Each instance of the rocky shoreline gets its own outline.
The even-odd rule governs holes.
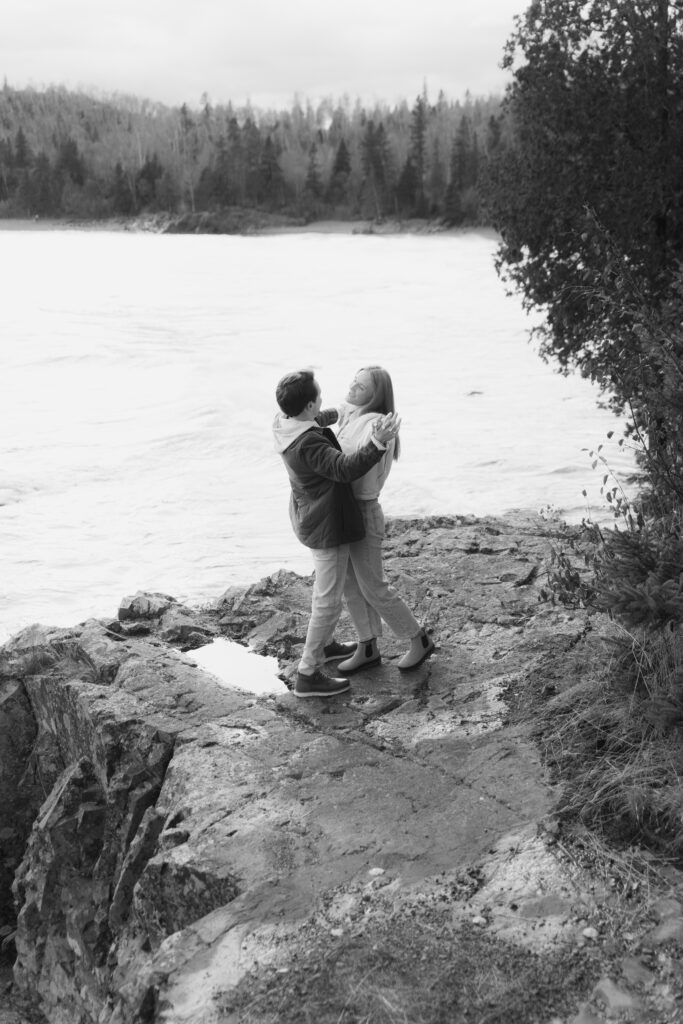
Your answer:
[[[0,1024],[16,1024],[19,1012],[57,1024],[105,1024],[327,1020],[504,1021],[587,1024],[618,1018],[652,1022],[679,1021],[683,902],[680,874],[658,865],[648,890],[617,891],[603,871],[580,862],[554,814],[562,782],[547,777],[538,740],[534,711],[605,670],[605,645],[614,627],[604,617],[565,610],[538,601],[545,568],[559,526],[524,511],[501,518],[443,517],[389,522],[387,573],[436,637],[438,654],[409,677],[395,669],[402,645],[387,635],[380,668],[354,676],[351,692],[331,701],[298,701],[290,692],[260,696],[222,683],[193,662],[192,651],[221,636],[278,658],[285,681],[301,648],[310,606],[310,578],[283,571],[247,587],[230,588],[209,608],[190,610],[166,595],[140,594],[123,600],[116,620],[90,620],[69,630],[34,626],[13,637],[0,652],[0,783],[8,798],[1,807],[0,921],[8,955],[15,950],[14,981]]]
[[[101,220],[89,220],[67,217],[61,219],[51,218],[0,219],[0,230],[92,230],[142,232],[169,234],[275,235],[296,233],[381,235],[394,234],[451,234],[458,235],[471,232],[484,233],[494,238],[498,237],[492,228],[484,227],[452,227],[439,220],[420,218],[398,218],[343,220],[310,220],[292,215],[272,213],[250,208],[232,207],[217,211],[201,211],[178,214],[163,212],[147,213],[126,217],[119,216]]]

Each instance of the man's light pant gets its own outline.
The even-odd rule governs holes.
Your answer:
[[[323,549],[311,549],[314,563],[315,575],[313,588],[311,613],[303,652],[299,666],[299,672],[310,675],[324,664],[324,646],[331,638],[342,610],[342,601],[349,557],[349,544],[334,547]]]

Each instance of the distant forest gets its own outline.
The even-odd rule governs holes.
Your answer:
[[[14,89],[5,84],[0,93],[0,217],[65,217],[95,219],[163,212],[174,214],[212,212],[237,207],[313,220],[330,219],[436,217],[452,225],[485,223],[480,184],[487,157],[502,140],[501,97],[472,98],[451,102],[442,93],[433,105],[423,93],[410,105],[364,107],[358,102],[293,103],[290,110],[277,112],[210,104],[206,98],[199,109],[175,108],[128,96],[97,97],[59,87],[44,90]]]

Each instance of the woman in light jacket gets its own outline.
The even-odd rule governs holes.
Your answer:
[[[381,660],[377,639],[382,634],[382,619],[396,636],[410,641],[410,647],[397,663],[400,670],[407,671],[417,668],[435,651],[435,644],[396,591],[384,578],[382,549],[385,532],[383,511],[378,499],[393,462],[400,454],[399,437],[387,443],[387,453],[366,474],[352,483],[352,488],[359,505],[365,527],[365,538],[350,544],[350,557],[344,595],[350,615],[358,632],[358,643],[353,654],[336,666],[339,671],[347,675],[380,664]],[[351,454],[368,442],[387,414],[395,413],[393,389],[390,374],[380,366],[369,366],[359,370],[350,386],[346,400],[338,412],[337,437],[344,454]]]

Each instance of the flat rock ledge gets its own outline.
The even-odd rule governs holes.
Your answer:
[[[562,850],[552,812],[559,794],[545,773],[529,717],[514,712],[602,672],[610,621],[538,602],[556,524],[521,511],[499,519],[448,517],[391,521],[387,543],[387,574],[437,640],[437,654],[413,673],[400,673],[395,664],[405,645],[386,635],[381,667],[353,676],[351,692],[333,700],[298,700],[289,691],[257,697],[236,678],[228,686],[193,662],[192,651],[222,636],[278,658],[286,680],[301,650],[310,608],[311,578],[281,571],[249,587],[231,587],[209,608],[191,610],[167,595],[141,593],[122,600],[117,619],[88,621],[68,630],[31,625],[0,650],[0,934],[15,952],[12,1011],[57,1024],[122,1024],[238,1021],[238,994],[249,980],[267,987],[301,961],[308,963],[385,922],[435,932],[447,957],[463,942],[487,940],[488,968],[539,952],[556,972],[577,956],[592,968],[577,972],[575,989],[537,1019],[576,1024],[615,1018],[673,1022],[676,1010],[666,968],[683,944],[683,906],[673,897],[649,908],[649,918],[616,959],[609,934],[609,892]],[[248,1020],[296,1019],[277,1016],[253,1003]],[[422,969],[418,958],[403,965],[407,979]],[[509,1020],[537,1020],[511,1011]],[[350,637],[347,621],[337,636]]]

